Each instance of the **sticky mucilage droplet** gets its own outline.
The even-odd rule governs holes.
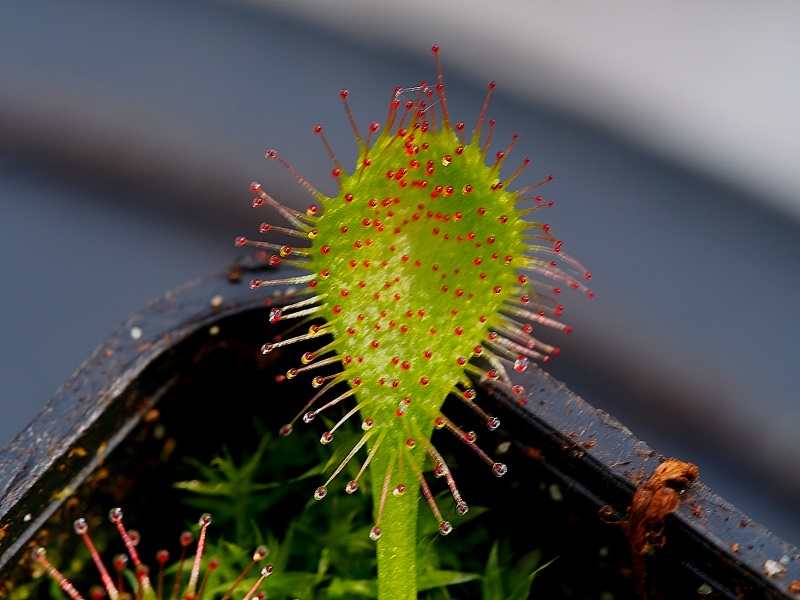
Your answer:
[[[507,472],[507,466],[503,463],[496,462],[492,466],[492,471],[495,476],[500,477],[504,476]]]

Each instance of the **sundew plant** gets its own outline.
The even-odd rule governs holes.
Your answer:
[[[540,329],[570,330],[559,319],[563,308],[557,299],[563,289],[574,288],[591,295],[584,282],[591,276],[577,261],[565,254],[547,224],[533,220],[530,215],[551,204],[536,193],[550,178],[511,190],[530,162],[527,158],[506,178],[500,174],[517,140],[516,134],[500,151],[490,152],[494,123],[487,115],[493,82],[470,136],[464,122],[454,120],[449,113],[438,46],[433,47],[437,70],[437,83],[393,90],[385,123],[370,123],[364,136],[349,109],[347,89],[340,93],[359,151],[355,166],[342,166],[318,125],[314,127],[330,157],[339,193],[331,198],[319,192],[272,149],[265,154],[288,169],[316,202],[303,213],[279,204],[257,183],[251,184],[255,206],[270,206],[290,227],[261,223],[261,233],[278,232],[301,239],[297,247],[237,237],[236,244],[258,247],[270,264],[300,268],[303,274],[251,281],[251,288],[292,285],[298,288],[294,302],[271,310],[270,321],[308,321],[302,330],[263,345],[264,354],[297,342],[320,338],[319,349],[302,354],[287,378],[320,368],[312,383],[317,392],[280,431],[288,436],[299,420],[308,423],[335,405],[344,405],[345,415],[320,436],[321,444],[335,443],[336,430],[348,419],[360,419],[363,435],[328,479],[313,492],[319,501],[338,488],[353,494],[368,467],[372,484],[374,525],[368,534],[377,544],[379,599],[416,598],[416,531],[420,494],[425,498],[443,536],[454,527],[445,520],[430,488],[434,478],[444,479],[459,515],[469,509],[443,456],[431,442],[432,432],[445,428],[470,448],[498,478],[508,469],[478,446],[476,433],[448,419],[441,409],[446,397],[455,396],[472,409],[487,430],[497,429],[500,421],[475,403],[475,385],[495,387],[524,403],[525,391],[510,381],[508,370],[525,371],[530,361],[545,361],[559,350],[539,338]],[[355,478],[338,486],[334,481],[351,459],[362,465]]]
[[[109,510],[108,519],[116,528],[127,552],[116,555],[108,566],[101,557],[90,533],[91,526],[85,517],[74,520],[73,529],[81,538],[98,572],[102,585],[94,585],[89,593],[89,600],[101,600],[106,597],[112,600],[119,600],[136,598],[142,600],[201,600],[212,597],[215,592],[207,590],[210,576],[221,567],[219,558],[208,559],[201,577],[201,568],[206,541],[207,529],[212,520],[210,513],[204,513],[198,520],[199,528],[194,556],[187,556],[187,548],[196,540],[190,531],[184,531],[180,537],[181,552],[178,559],[169,565],[171,557],[167,549],[159,550],[156,555],[157,569],[152,572],[147,564],[141,560],[137,549],[140,539],[139,531],[127,529],[123,521],[123,512],[120,507]],[[31,550],[31,558],[55,583],[69,600],[86,600],[68,578],[49,561],[45,547],[37,547]],[[268,556],[269,552],[266,546],[261,545],[252,553],[252,561],[236,576],[227,575],[223,600],[229,600],[250,570]],[[273,571],[272,564],[267,564],[260,569],[260,575],[243,596],[243,600],[263,599],[266,593],[257,591],[262,583]],[[170,572],[170,582],[165,577],[165,572]],[[184,572],[188,569],[188,577],[184,579]]]

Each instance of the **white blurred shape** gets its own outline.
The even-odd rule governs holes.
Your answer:
[[[449,68],[456,67],[473,78],[498,80],[504,90],[523,99],[535,98],[583,116],[673,160],[695,168],[741,189],[800,220],[800,110],[800,34],[800,3],[784,1],[750,2],[715,0],[699,3],[683,0],[666,3],[641,3],[630,0],[611,3],[512,0],[493,4],[455,0],[409,0],[399,3],[344,0],[334,3],[315,0],[235,0],[279,10],[344,34],[349,38],[420,54],[434,43],[441,45]]]

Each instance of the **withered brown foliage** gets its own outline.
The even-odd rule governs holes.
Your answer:
[[[677,510],[681,503],[681,495],[689,484],[699,476],[698,467],[693,464],[670,458],[657,467],[653,475],[645,482],[638,487],[634,495],[626,517],[621,523],[627,537],[633,560],[633,570],[643,596],[646,596],[645,582],[647,573],[646,569],[645,556],[651,548],[661,547],[665,545],[664,526],[666,517]],[[610,507],[606,507],[601,513],[610,514]]]
[[[662,547],[665,542],[663,531],[665,517],[676,511],[681,501],[681,494],[689,483],[696,479],[700,474],[696,465],[670,458],[663,462],[649,479],[636,490],[626,519],[623,523],[632,553],[643,554],[653,547]]]

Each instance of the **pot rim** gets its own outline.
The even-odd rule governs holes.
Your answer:
[[[7,567],[69,495],[52,491],[75,489],[124,439],[158,401],[158,395],[143,393],[138,379],[145,370],[156,367],[188,337],[222,319],[284,302],[293,291],[292,286],[275,286],[270,297],[251,291],[246,282],[252,277],[266,278],[279,269],[284,278],[292,270],[269,268],[253,257],[246,257],[223,273],[218,273],[170,291],[125,319],[51,398],[28,426],[0,451],[0,571]],[[525,386],[527,401],[522,405],[497,390],[492,395],[513,417],[512,434],[532,436],[550,471],[599,509],[606,505],[615,508],[615,518],[622,519],[636,489],[635,479],[645,479],[665,460],[607,412],[598,410],[534,365],[523,373],[509,372],[513,384]],[[752,520],[699,481],[690,485],[678,510],[667,517],[670,523],[670,543],[683,549],[686,565],[717,591],[729,591],[725,597],[735,598],[735,588],[756,589],[780,597],[793,598],[786,589],[790,582],[800,579],[800,551]],[[767,561],[777,561],[784,569],[778,578],[765,575]],[[83,447],[95,432],[105,442],[89,453]],[[686,500],[703,509],[693,511]]]

